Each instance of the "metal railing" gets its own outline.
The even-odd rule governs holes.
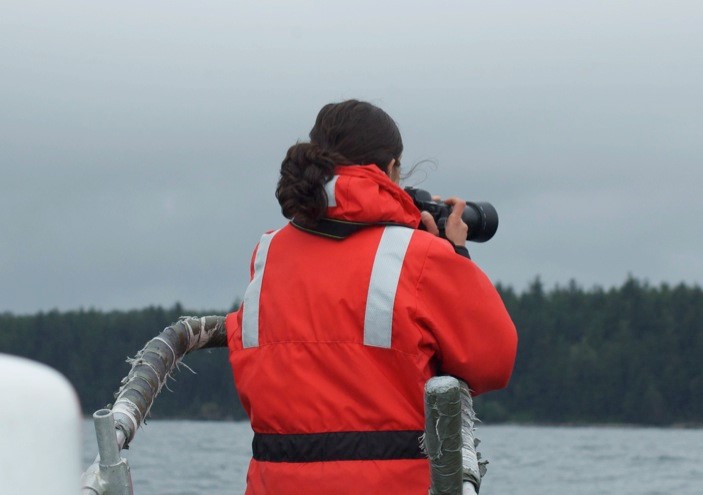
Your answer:
[[[224,327],[224,316],[207,316],[203,317],[183,317],[151,340],[129,361],[132,365],[130,372],[121,382],[114,404],[93,414],[98,444],[98,455],[94,462],[83,474],[81,479],[82,495],[134,495],[128,462],[120,456],[119,452],[131,442],[169,376],[187,353],[197,349],[217,347],[226,347],[226,333]]]
[[[202,317],[183,317],[151,340],[129,361],[133,367],[122,381],[113,405],[95,412],[93,416],[99,453],[94,462],[81,477],[82,495],[134,495],[129,465],[119,452],[131,442],[169,376],[187,353],[197,349],[227,346],[223,316]],[[430,495],[477,495],[486,462],[481,460],[476,448],[478,441],[475,437],[475,415],[468,386],[463,382],[448,375],[429,379],[425,388],[425,432],[423,446],[431,465],[431,482]]]

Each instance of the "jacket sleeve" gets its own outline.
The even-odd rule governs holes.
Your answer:
[[[474,395],[505,387],[512,373],[517,347],[517,335],[515,327],[495,287],[473,261],[458,255],[446,247],[446,242],[441,240],[430,244],[418,284],[418,316],[420,325],[429,333],[438,361],[440,373],[455,376],[467,382]]]

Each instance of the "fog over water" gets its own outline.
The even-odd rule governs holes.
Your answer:
[[[381,106],[397,120],[405,139],[404,168],[428,158],[436,164],[419,170],[405,182],[437,193],[493,202],[502,219],[497,236],[485,245],[469,245],[474,258],[492,279],[522,289],[538,274],[548,286],[574,279],[586,287],[620,285],[629,274],[654,282],[702,284],[703,142],[703,4],[696,1],[537,1],[357,2],[353,5],[309,1],[113,2],[8,0],[0,14],[0,311],[25,313],[54,308],[129,308],[180,301],[189,308],[227,308],[245,290],[250,253],[262,232],[285,223],[273,194],[281,159],[290,145],[305,138],[320,107],[327,102],[359,97]]]

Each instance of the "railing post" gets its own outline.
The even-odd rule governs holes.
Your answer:
[[[425,387],[425,428],[424,445],[430,462],[431,482],[430,495],[477,495],[485,462],[479,463],[479,456],[475,449],[477,442],[474,436],[474,423],[476,419],[468,386],[463,382],[451,376],[440,376],[428,380]]]
[[[82,481],[82,494],[87,495],[133,495],[133,488],[130,470],[127,460],[120,457],[120,447],[118,443],[113,412],[108,409],[100,409],[93,414],[94,423],[99,455],[93,465],[84,473]]]

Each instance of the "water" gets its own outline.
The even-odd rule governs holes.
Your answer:
[[[703,430],[646,428],[491,426],[482,425],[477,432],[482,441],[479,449],[490,462],[488,472],[483,482],[481,495],[608,495],[699,495],[703,493]],[[246,471],[250,455],[252,433],[247,423],[183,421],[152,421],[141,429],[126,456],[131,466],[136,495],[200,495],[239,494],[244,492]],[[84,468],[91,463],[97,452],[92,423],[86,419],[84,423]]]

